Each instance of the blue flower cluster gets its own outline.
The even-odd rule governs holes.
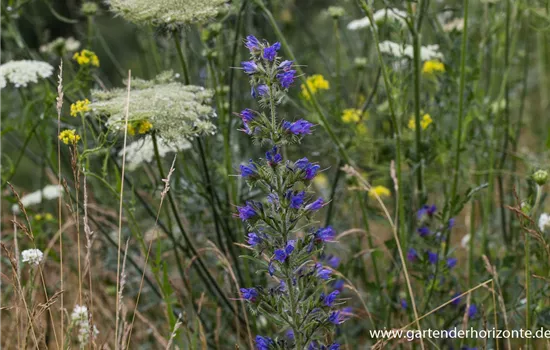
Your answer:
[[[251,186],[259,187],[266,192],[266,200],[251,200],[238,207],[235,215],[245,223],[249,231],[246,242],[254,251],[254,257],[273,279],[275,286],[270,288],[261,287],[241,288],[241,296],[255,313],[261,313],[276,326],[282,325],[281,334],[272,338],[258,335],[255,340],[257,349],[339,349],[339,343],[323,344],[330,337],[334,327],[343,323],[352,315],[349,308],[339,308],[344,302],[339,298],[344,282],[333,279],[333,269],[339,265],[339,258],[323,254],[325,242],[333,242],[336,233],[332,227],[315,228],[312,216],[326,204],[323,198],[312,197],[309,184],[319,172],[320,166],[304,157],[295,161],[284,160],[281,151],[286,144],[299,142],[304,135],[311,134],[314,125],[303,119],[294,121],[280,120],[277,116],[276,107],[285,97],[287,89],[292,86],[297,76],[292,61],[281,60],[278,53],[282,47],[280,43],[270,44],[248,35],[244,44],[250,52],[250,60],[241,63],[242,70],[250,77],[251,95],[259,101],[260,111],[245,109],[238,114],[243,123],[243,131],[261,143],[270,145],[264,159],[240,165],[240,175]]]

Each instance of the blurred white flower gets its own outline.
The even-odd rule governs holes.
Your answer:
[[[373,20],[378,24],[388,21],[397,22],[403,25],[406,25],[405,18],[407,17],[407,13],[395,8],[386,8],[388,9],[377,10],[373,15]],[[347,29],[353,31],[361,29],[370,27],[371,25],[370,21],[368,17],[364,17],[364,18],[352,21],[348,24]]]
[[[383,53],[388,54],[397,58],[408,58],[412,59],[414,55],[414,50],[412,45],[405,44],[401,44],[386,40],[380,43],[380,51]],[[439,45],[429,45],[427,46],[421,46],[420,51],[420,57],[422,61],[426,61],[436,59],[444,59],[443,53],[439,52]]]
[[[94,325],[90,329],[90,325],[87,306],[76,305],[71,314],[71,320],[73,325],[78,328],[77,337],[80,344],[81,348],[88,344],[90,333],[95,338],[99,333],[98,328]]]
[[[46,78],[51,76],[53,72],[53,67],[49,64],[45,62],[30,60],[23,60],[19,61],[11,61],[1,65],[0,68],[0,88],[4,88],[9,80],[16,88],[25,87],[30,83],[37,83],[39,78]]]
[[[445,32],[449,32],[456,31],[460,32],[463,30],[464,24],[464,19],[462,18],[456,18],[452,20],[443,24],[443,29]]]
[[[27,249],[29,250],[24,250],[22,253],[22,261],[34,265],[39,265],[43,258],[43,253],[38,249]]]
[[[550,224],[550,215],[546,213],[542,213],[539,218],[538,225],[541,231],[544,231],[546,227]]]
[[[86,306],[82,305],[83,306],[77,305],[76,305],[73,310],[71,314],[71,318],[72,322],[76,322],[75,323],[84,321],[88,322],[88,310]]]
[[[149,134],[144,137],[126,146],[126,165],[129,172],[134,170],[144,163],[151,162],[155,157],[153,139]],[[178,152],[190,148],[191,144],[185,138],[175,142],[168,142],[157,136],[157,144],[160,157],[164,157],[167,153]],[[123,151],[121,150],[118,155],[122,158]]]
[[[81,43],[73,37],[64,38],[60,37],[49,43],[40,46],[40,52],[45,53],[58,54],[69,53],[77,51],[81,47]]]
[[[61,196],[63,192],[63,187],[60,185],[48,185],[42,189],[23,196],[20,200],[22,204],[25,208],[29,206],[41,203],[44,200],[50,200],[55,199]],[[12,207],[12,212],[19,213],[19,205],[15,203]]]
[[[461,244],[462,248],[468,249],[469,247],[469,242],[471,238],[471,234],[465,234],[461,240]]]

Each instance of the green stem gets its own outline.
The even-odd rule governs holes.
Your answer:
[[[468,17],[468,0],[464,0],[464,25],[462,35],[460,69],[459,98],[458,124],[457,127],[458,129],[456,142],[455,153],[454,175],[453,179],[451,195],[450,199],[451,203],[456,203],[455,198],[457,193],[459,172],[460,165],[461,145],[463,129],[464,109],[464,91],[465,85],[466,67],[465,63],[466,59],[467,39]],[[454,209],[451,204],[450,215],[454,215]]]
[[[188,69],[188,67],[185,56],[180,43],[180,42],[177,31],[173,33],[173,38],[175,43],[176,49],[183,73],[184,81],[185,84],[188,85],[190,84],[190,79]]]

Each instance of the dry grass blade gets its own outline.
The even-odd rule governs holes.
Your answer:
[[[116,312],[115,339],[115,347],[118,341],[118,336],[119,304],[120,272],[120,252],[122,229],[123,203],[123,199],[124,181],[121,181],[120,197],[119,204],[118,236],[117,249],[117,274],[116,293],[117,297],[116,302]],[[127,90],[127,98],[125,116],[124,139],[123,144],[122,157],[121,178],[124,179],[125,171],[126,150],[127,142],[128,123],[129,109],[130,99],[131,77],[131,72],[129,69],[128,73]]]

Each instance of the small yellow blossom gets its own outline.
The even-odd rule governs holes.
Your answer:
[[[423,130],[427,129],[430,124],[432,124],[433,121],[430,115],[428,114],[424,114],[420,122],[421,127]],[[408,123],[408,128],[412,130],[415,130],[416,126],[415,120],[412,116]]]
[[[46,213],[44,216],[45,220],[48,221],[53,221],[54,219],[53,215],[49,213]]]
[[[313,181],[314,185],[318,187],[319,189],[323,189],[327,187],[328,187],[328,179],[326,175],[322,173],[321,173],[314,177]]]
[[[148,120],[139,120],[141,121],[133,122],[128,124],[128,134],[132,135],[136,135],[136,130],[138,134],[144,134],[151,130],[153,126]]]
[[[439,72],[443,73],[444,71],[445,73],[445,67],[443,63],[437,60],[429,60],[424,63],[423,68],[423,73],[426,74],[431,74]]]
[[[362,123],[361,123],[357,125],[357,130],[358,134],[363,135],[365,135],[367,132],[367,127]]]
[[[301,86],[301,93],[303,97],[307,100],[311,99],[310,92],[309,94],[308,87],[312,94],[316,94],[320,90],[327,90],[331,87],[329,83],[321,74],[316,74],[307,78],[306,81],[307,87],[303,83]]]
[[[42,214],[36,214],[34,217],[35,220],[37,221],[41,221],[43,217]]]
[[[71,104],[70,108],[71,112],[70,111],[71,116],[75,117],[81,113],[84,113],[90,111],[89,105],[90,103],[91,102],[87,99],[83,100],[81,100],[74,102],[76,103]]]
[[[66,144],[70,143],[75,144],[80,140],[80,137],[73,128],[73,130],[66,129],[59,134],[59,140],[60,140]]]
[[[358,123],[360,120],[369,118],[368,117],[368,113],[366,112],[361,115],[361,110],[359,109],[344,109],[343,113],[341,118],[344,123]]]
[[[368,193],[370,198],[376,198],[377,196],[381,198],[388,197],[392,196],[391,195],[391,192],[387,187],[378,185],[380,186],[376,186],[372,187],[371,188]]]
[[[91,66],[99,67],[99,60],[97,55],[92,51],[84,49],[83,51],[77,52],[73,55],[73,59],[81,66],[88,66],[93,65]]]

